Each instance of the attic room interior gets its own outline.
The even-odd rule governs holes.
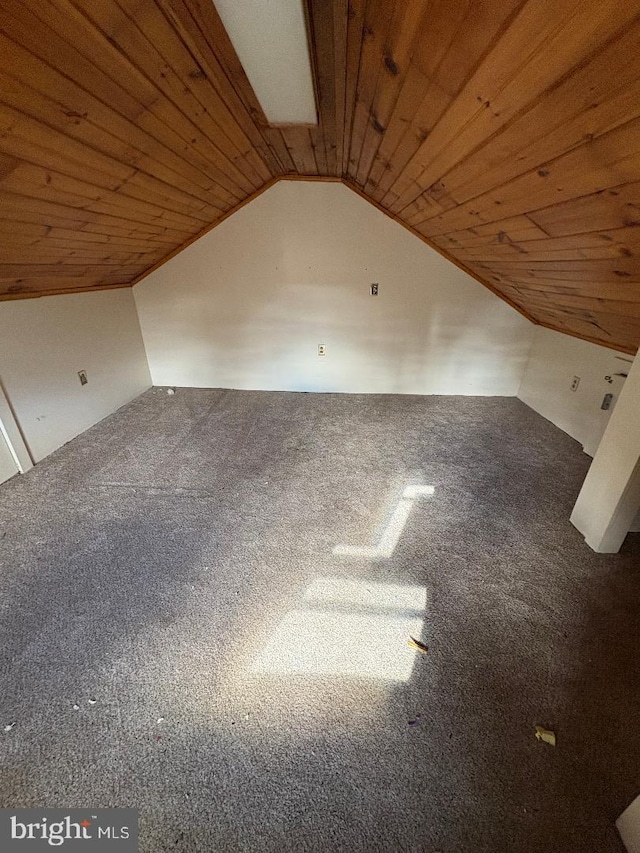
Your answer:
[[[42,849],[91,838],[113,851],[407,851],[411,853],[616,853],[640,851],[640,358],[640,95],[640,0],[0,0],[0,837],[2,850]]]

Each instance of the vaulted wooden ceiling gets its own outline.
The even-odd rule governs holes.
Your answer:
[[[457,263],[536,322],[609,346],[635,353],[640,337],[640,0],[307,0],[319,106],[319,127],[269,128],[210,0],[0,0],[0,299],[128,285],[280,177],[323,176],[341,179]]]

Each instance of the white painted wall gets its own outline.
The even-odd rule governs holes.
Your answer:
[[[588,545],[598,552],[613,553],[618,551],[640,509],[640,359],[635,359],[615,410],[607,426],[571,515],[571,521],[583,534]]]
[[[40,460],[59,447],[147,389],[151,383],[132,292],[128,288],[108,291],[0,302],[0,378],[27,445],[35,461]],[[81,387],[77,371],[87,370],[89,384]]]
[[[587,454],[594,456],[625,380],[615,374],[628,373],[633,357],[541,327],[535,327],[533,344],[518,396],[522,401],[580,442]],[[606,393],[612,393],[614,397],[611,410],[605,411],[600,408]],[[574,376],[581,377],[577,391],[572,392],[570,386]],[[613,383],[606,382],[604,376],[612,376]]]
[[[154,384],[249,389],[429,394],[516,395],[526,362],[533,326],[501,300],[347,188],[339,183],[280,182],[133,288]],[[380,284],[380,296],[371,298],[368,288],[373,281]],[[319,343],[327,346],[326,357],[316,355]]]
[[[19,471],[18,467],[3,433],[0,423],[0,484],[11,478]]]
[[[0,377],[0,430],[6,446],[17,470],[23,473],[33,467],[33,462],[31,456],[23,438],[2,385]]]

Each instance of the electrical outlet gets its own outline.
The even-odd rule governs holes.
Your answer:
[[[85,370],[80,370],[82,371],[78,371],[78,375],[80,382],[81,385],[85,386],[88,382],[87,374]]]
[[[372,283],[370,287],[370,291],[372,296],[377,296],[379,291],[379,284],[377,283]]]
[[[325,356],[326,354],[326,345],[324,345],[320,344],[319,346],[318,344],[318,356]]]
[[[577,391],[578,387],[580,383],[580,377],[576,376],[574,376],[570,387],[573,392]]]

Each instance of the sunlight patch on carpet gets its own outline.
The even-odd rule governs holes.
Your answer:
[[[433,486],[421,485],[409,485],[404,490],[397,502],[389,519],[376,545],[372,546],[336,545],[333,549],[334,556],[338,556],[365,559],[389,559],[393,554],[397,544],[403,532],[414,504],[418,498],[433,495],[435,490]]]
[[[407,643],[410,637],[419,639],[422,631],[427,595],[426,587],[383,584],[351,578],[321,577],[315,580],[306,592],[300,607],[285,616],[253,663],[252,671],[266,674],[334,674],[394,681],[409,681],[417,654]]]

